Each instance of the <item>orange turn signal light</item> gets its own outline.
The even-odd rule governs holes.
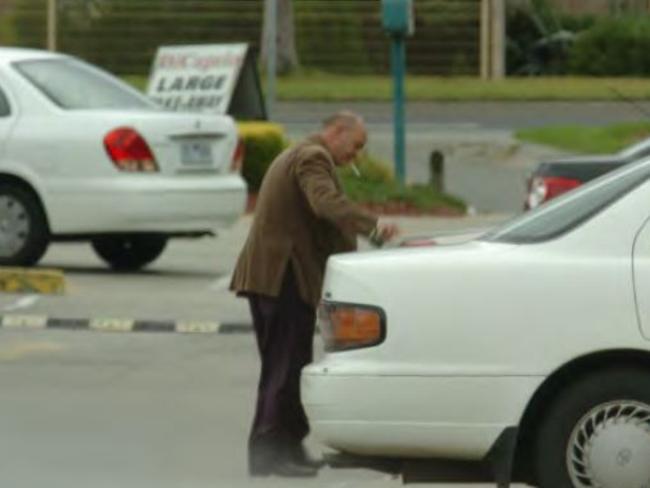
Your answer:
[[[320,324],[321,331],[328,351],[336,351],[368,347],[380,344],[385,339],[385,316],[381,308],[361,305],[333,303],[323,303],[319,312]]]

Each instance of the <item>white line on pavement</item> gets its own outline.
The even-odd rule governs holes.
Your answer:
[[[35,304],[39,299],[39,295],[27,295],[29,296],[22,297],[15,302],[8,305],[2,308],[2,311],[11,311],[29,307]]]
[[[209,289],[216,291],[227,291],[229,287],[232,277],[232,273],[229,273],[219,278],[214,281],[209,285]]]

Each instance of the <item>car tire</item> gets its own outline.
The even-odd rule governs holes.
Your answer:
[[[46,217],[38,198],[29,189],[15,184],[5,183],[0,183],[0,265],[19,266],[30,266],[36,264],[42,257],[46,251],[49,244],[49,231]]]
[[[589,487],[616,488],[648,486],[650,478],[650,378],[650,371],[631,367],[613,369],[595,373],[571,385],[553,402],[540,424],[534,448],[534,463],[539,488],[584,488]]]
[[[109,264],[112,269],[120,271],[130,271],[140,269],[153,261],[160,256],[166,246],[168,240],[167,236],[159,234],[134,234],[132,235],[114,235],[97,237],[92,240],[92,246],[97,255]]]

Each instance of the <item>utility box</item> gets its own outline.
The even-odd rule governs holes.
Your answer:
[[[390,34],[396,36],[410,36],[414,34],[414,13],[413,0],[382,0],[382,23],[385,30]]]

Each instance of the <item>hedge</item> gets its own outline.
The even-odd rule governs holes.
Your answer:
[[[405,204],[423,211],[447,209],[457,213],[465,211],[465,204],[461,200],[439,192],[430,185],[415,185],[405,186],[395,180],[392,170],[380,160],[363,152],[355,163],[361,175],[355,173],[350,166],[342,166],[338,170],[343,187],[349,198],[360,203],[382,206],[391,203]],[[279,124],[255,122],[242,122],[238,124],[240,137],[244,140],[246,151],[242,173],[252,194],[259,190],[263,177],[272,161],[288,144],[283,127]]]
[[[254,193],[258,191],[265,173],[274,158],[287,147],[288,143],[286,139],[283,126],[274,123],[260,122],[238,122],[239,134],[243,141],[245,149],[242,175],[247,183],[249,191]]]
[[[156,48],[160,45],[247,42],[254,51],[259,51],[260,31],[262,24],[263,0],[232,1],[218,0],[195,2],[188,0],[105,0],[97,3],[80,0],[67,0],[59,15],[58,41],[60,50],[79,56],[118,74],[148,74]],[[381,26],[379,0],[352,0],[333,2],[329,0],[294,0],[297,49],[303,67],[336,72],[359,73],[389,73],[389,39]],[[416,32],[406,45],[410,72],[420,74],[477,74],[478,65],[479,0],[417,0],[416,5]],[[13,0],[12,8],[2,17],[14,27],[0,31],[0,44],[41,47],[45,44],[45,0]]]
[[[598,20],[592,28],[580,34],[570,53],[569,68],[571,72],[580,75],[603,76],[641,76],[650,74],[650,19],[646,16],[635,17],[605,18]]]

